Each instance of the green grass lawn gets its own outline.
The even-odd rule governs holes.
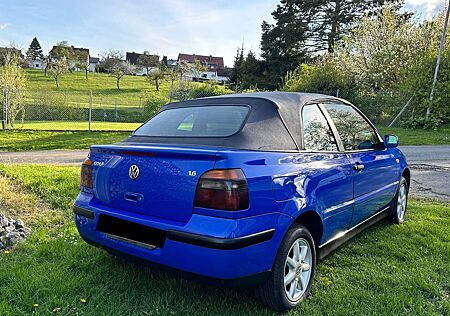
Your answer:
[[[83,72],[74,72],[63,75],[60,80],[60,89],[57,88],[53,79],[49,76],[44,76],[44,70],[26,69],[30,93],[28,101],[35,96],[42,93],[50,95],[61,96],[66,100],[68,104],[87,107],[89,103],[89,98],[90,92],[92,89],[94,107],[98,107],[103,108],[107,107],[122,106],[139,107],[150,96],[156,93],[155,86],[150,84],[145,76],[133,76],[127,75],[122,78],[120,82],[121,89],[117,90],[115,78],[107,74],[101,73],[89,73],[87,81]],[[163,81],[160,85],[160,89],[159,94],[167,96],[169,92],[171,83],[167,81]]]
[[[108,144],[120,141],[131,134],[128,132],[63,132],[41,131],[32,131],[9,130],[5,131],[0,131],[0,151],[17,151],[40,150],[65,149],[88,149],[90,145],[99,144]]]
[[[54,314],[68,315],[274,315],[257,304],[250,291],[224,290],[176,278],[143,266],[111,258],[103,251],[88,245],[80,239],[72,220],[70,206],[78,191],[79,168],[65,167],[26,165],[0,166],[0,203],[7,215],[22,216],[33,229],[33,235],[13,252],[0,254],[0,315],[47,315]],[[409,206],[407,221],[402,225],[392,225],[385,221],[380,222],[340,248],[319,264],[310,298],[288,315],[448,315],[450,311],[450,236],[447,231],[450,226],[450,206],[436,203],[413,201]],[[189,260],[181,252],[179,260]]]
[[[49,76],[45,76],[43,70],[31,69],[26,69],[26,73],[28,81],[28,94],[25,102],[32,103],[36,99],[43,96],[51,100],[64,100],[65,104],[87,109],[89,105],[90,93],[92,90],[93,104],[93,109],[114,108],[112,107],[124,108],[124,107],[136,110],[143,106],[147,99],[156,97],[163,98],[168,98],[171,88],[171,84],[170,80],[161,80],[159,84],[159,90],[157,93],[154,83],[150,83],[145,76],[125,75],[120,81],[120,91],[116,86],[116,80],[113,76],[103,73],[89,73],[87,81],[83,72],[77,72],[67,73],[62,76],[60,80],[60,87],[57,89],[54,79]],[[190,82],[192,86],[202,85],[202,83]]]
[[[395,127],[387,128],[389,127],[379,127],[379,130],[382,135],[389,134],[396,134],[399,138],[400,146],[405,145],[450,145],[450,126],[445,126],[436,130],[412,129],[401,128]]]

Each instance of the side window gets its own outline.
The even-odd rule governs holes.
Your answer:
[[[317,105],[308,105],[303,107],[302,118],[303,118],[304,142],[306,150],[317,151],[336,151],[338,150],[336,142],[330,127],[326,119],[321,111]]]
[[[378,137],[375,131],[365,118],[349,105],[341,104],[323,104],[333,121],[339,134],[345,150],[363,150],[379,148],[380,144]]]

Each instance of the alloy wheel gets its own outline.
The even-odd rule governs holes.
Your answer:
[[[311,247],[307,240],[303,238],[299,238],[291,246],[286,258],[284,270],[284,286],[287,297],[290,301],[297,301],[302,297],[306,290],[310,281],[312,270],[312,256]]]
[[[397,204],[397,214],[399,221],[403,221],[405,216],[407,200],[407,191],[405,183],[402,183],[399,190]]]

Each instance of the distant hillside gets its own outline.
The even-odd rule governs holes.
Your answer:
[[[160,91],[156,92],[155,86],[150,84],[146,77],[142,76],[124,76],[120,82],[121,90],[116,89],[115,78],[107,74],[99,73],[89,73],[89,79],[86,80],[83,72],[76,72],[68,73],[61,77],[60,82],[60,89],[56,88],[53,78],[49,76],[44,76],[44,72],[40,70],[27,69],[26,71],[29,84],[29,91],[27,101],[29,103],[43,95],[57,99],[63,98],[65,102],[71,105],[75,105],[79,104],[84,107],[89,104],[89,96],[91,90],[93,95],[93,103],[98,107],[112,107],[116,106],[141,107],[145,100],[153,96],[168,97],[171,83],[169,81],[165,81],[160,84]]]

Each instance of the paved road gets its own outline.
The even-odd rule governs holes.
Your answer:
[[[442,146],[405,146],[401,147],[410,165],[412,173],[411,193],[415,196],[433,198],[448,202],[450,202],[450,145],[444,145]],[[68,165],[79,165],[87,155],[87,152],[83,150],[53,150],[51,151],[13,152],[6,152],[0,153],[0,163],[38,163]]]
[[[443,145],[441,146],[405,146],[401,147],[411,168],[411,193],[416,196],[423,197],[433,198],[448,202],[450,202],[450,145]]]

